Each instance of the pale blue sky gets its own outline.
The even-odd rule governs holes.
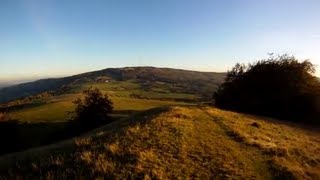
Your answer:
[[[220,0],[97,0],[0,0],[0,80],[36,77],[60,76],[113,67],[134,66],[149,66],[168,67],[208,71],[225,71],[237,62],[251,62],[258,59],[267,57],[268,52],[293,54],[300,58],[309,58],[314,63],[320,65],[320,0]]]

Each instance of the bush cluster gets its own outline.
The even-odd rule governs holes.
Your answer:
[[[319,123],[320,117],[319,113],[320,109],[319,105],[320,95],[320,86],[319,79],[314,76],[315,71],[315,67],[310,61],[306,60],[301,62],[294,57],[286,54],[285,55],[273,56],[271,55],[269,59],[259,61],[255,63],[246,65],[242,64],[236,64],[231,71],[228,72],[225,81],[214,94],[215,105],[222,108],[251,113],[266,115],[290,120]]]

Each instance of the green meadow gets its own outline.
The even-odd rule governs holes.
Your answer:
[[[73,111],[74,107],[73,101],[82,97],[82,91],[91,87],[97,87],[104,93],[108,94],[108,95],[114,104],[114,116],[127,116],[135,112],[142,111],[157,107],[173,105],[182,105],[193,104],[184,102],[183,100],[191,101],[196,100],[197,96],[192,94],[166,92],[164,87],[161,92],[151,91],[142,90],[139,84],[133,82],[113,81],[115,82],[101,83],[88,83],[73,86],[69,93],[42,99],[43,103],[40,103],[31,107],[19,109],[11,113],[12,118],[22,122],[34,123],[37,122],[62,122],[68,120],[71,114],[67,112]]]

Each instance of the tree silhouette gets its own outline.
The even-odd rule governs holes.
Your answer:
[[[287,119],[309,121],[319,121],[319,108],[318,104],[320,95],[320,84],[318,79],[314,76],[315,70],[315,66],[308,60],[300,62],[293,56],[285,55],[275,56],[271,55],[269,59],[259,61],[255,63],[246,65],[240,64],[236,64],[231,71],[229,71],[225,80],[225,81],[214,94],[215,105],[222,108],[230,109],[240,111],[260,114],[283,118]]]
[[[109,116],[113,109],[113,104],[106,93],[104,96],[98,88],[90,88],[82,92],[85,96],[83,100],[79,98],[73,102],[76,106],[75,111],[73,112],[75,115],[74,119],[77,124],[83,126],[83,128],[91,128],[107,122],[111,120],[110,116]]]

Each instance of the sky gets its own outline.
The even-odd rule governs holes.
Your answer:
[[[315,64],[320,65],[320,0],[175,0],[54,0],[0,0],[0,81],[11,81],[21,79],[48,77],[58,77],[112,67],[145,66],[167,67],[205,71],[228,71],[236,62],[247,63],[268,57],[268,53],[282,54],[287,53],[294,55],[302,60],[309,59]],[[320,67],[317,70],[317,76],[320,76]]]

